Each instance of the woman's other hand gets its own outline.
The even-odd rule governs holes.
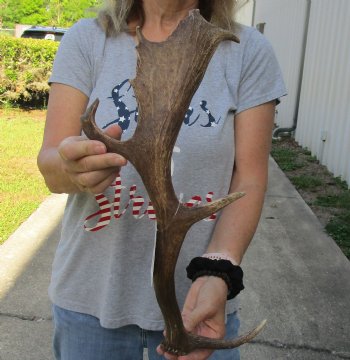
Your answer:
[[[210,276],[203,276],[194,281],[188,293],[184,306],[182,314],[184,326],[188,332],[205,337],[216,338],[223,338],[225,334],[225,308],[228,290],[226,284],[221,278]],[[164,352],[159,345],[157,352],[163,355],[166,359],[173,360],[204,360],[209,358],[213,351],[204,349],[195,351],[185,356],[177,356]]]

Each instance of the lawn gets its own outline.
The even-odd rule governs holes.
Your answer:
[[[45,112],[37,110],[30,111],[26,111],[18,109],[0,109],[0,159],[1,163],[0,170],[0,244],[2,244],[18,227],[25,220],[36,210],[39,204],[50,194],[39,171],[36,164],[36,158],[41,145],[44,126]]]

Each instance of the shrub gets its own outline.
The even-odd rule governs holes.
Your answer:
[[[10,103],[14,105],[31,106],[42,106],[46,104],[49,90],[48,79],[51,73],[53,61],[58,47],[58,42],[30,39],[19,39],[6,36],[0,36],[0,103]]]

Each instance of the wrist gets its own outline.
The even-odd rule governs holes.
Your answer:
[[[238,266],[239,264],[239,263],[226,253],[218,252],[210,252],[203,254],[202,257],[207,258],[213,260],[226,260],[230,261],[233,265]]]
[[[224,304],[226,304],[226,301],[229,294],[229,289],[227,284],[226,281],[221,278],[217,276],[204,275],[199,277],[193,281],[198,287],[203,288],[201,287],[206,287],[209,289],[210,293],[215,294],[215,301],[223,301]]]
[[[37,160],[39,169],[41,173],[50,192],[55,193],[66,193],[70,194],[80,192],[80,191],[76,184],[74,184],[66,170],[64,165],[64,161],[58,152],[56,148],[48,148],[50,149],[42,150],[40,153]]]

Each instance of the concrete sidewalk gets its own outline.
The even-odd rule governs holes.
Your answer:
[[[257,360],[284,359],[303,360],[350,359],[350,263],[332,240],[326,235],[317,219],[272,159],[270,165],[270,182],[264,210],[259,227],[252,245],[248,251],[243,264],[246,290],[241,294],[241,305],[242,333],[266,318],[269,322],[261,335],[251,343],[241,347],[242,360]],[[52,322],[47,292],[52,259],[59,235],[61,218],[66,196],[53,195],[43,203],[36,213],[32,215],[4,245],[0,246],[0,360],[52,360],[51,349]]]

